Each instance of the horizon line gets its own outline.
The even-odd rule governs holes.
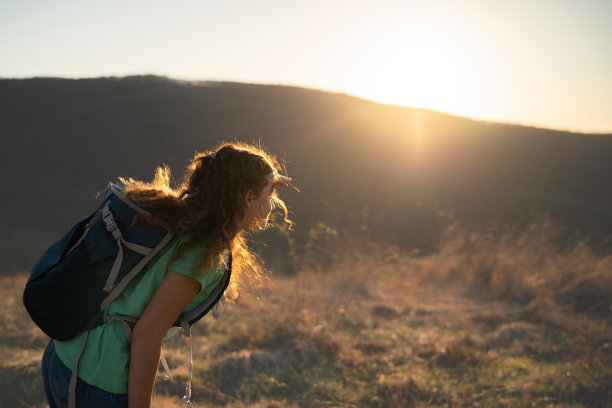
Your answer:
[[[341,95],[359,99],[381,105],[428,111],[479,122],[493,124],[526,127],[537,129],[589,135],[612,135],[612,129],[602,130],[601,129],[595,130],[572,128],[566,128],[538,123],[523,122],[519,120],[512,120],[474,116],[444,111],[428,107],[403,105],[369,98],[361,95],[353,94],[343,90],[336,90],[309,85],[281,82],[259,82],[235,79],[203,79],[183,78],[166,74],[152,73],[129,73],[127,74],[115,74],[92,76],[73,76],[39,75],[8,77],[0,76],[0,80],[54,79],[78,80],[114,78],[122,79],[138,77],[153,77],[164,78],[175,82],[179,82],[204,85],[206,83],[232,83],[250,85],[273,86],[280,86],[305,89]]]

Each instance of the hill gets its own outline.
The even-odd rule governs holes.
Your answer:
[[[612,193],[607,178],[612,172],[612,135],[571,133],[511,125],[480,122],[431,111],[378,104],[350,96],[294,87],[211,82],[187,82],[151,76],[117,78],[73,79],[43,78],[0,80],[0,166],[4,190],[0,228],[2,239],[0,261],[10,269],[28,268],[40,251],[95,203],[94,194],[120,175],[148,179],[157,165],[168,163],[178,179],[194,151],[207,149],[222,140],[258,141],[287,160],[287,170],[301,191],[287,191],[284,196],[294,213],[297,241],[303,243],[320,222],[340,230],[363,234],[369,239],[394,242],[404,248],[426,251],[434,246],[441,226],[450,218],[478,224],[527,222],[533,214],[545,213],[561,223],[601,241],[612,234]]]

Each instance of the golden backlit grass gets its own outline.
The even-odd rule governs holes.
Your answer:
[[[321,256],[328,264],[324,269],[311,262],[295,276],[273,277],[270,288],[244,298],[227,311],[217,323],[207,318],[194,327],[194,369],[193,400],[196,406],[229,407],[449,407],[471,406],[600,407],[612,406],[612,320],[610,315],[612,271],[609,256],[597,253],[581,240],[560,248],[552,227],[540,224],[521,232],[474,232],[453,225],[445,236],[439,253],[418,257],[402,253],[391,247],[369,244],[329,243],[308,256]],[[37,365],[46,340],[25,318],[19,300],[25,277],[2,278],[1,308],[2,406],[45,406]],[[179,407],[187,372],[187,350],[179,334],[166,343],[166,354],[176,381],[172,383],[159,376],[154,401],[157,407]]]
[[[546,218],[540,218],[523,229],[494,229],[487,231],[474,231],[456,224],[450,224],[443,235],[439,252],[422,260],[420,274],[425,282],[462,282],[472,295],[490,299],[502,299],[524,303],[535,301],[543,307],[548,304],[560,313],[563,308],[610,320],[612,313],[612,254],[602,250],[596,251],[590,246],[588,238],[572,236]]]

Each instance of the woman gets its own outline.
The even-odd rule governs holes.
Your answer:
[[[120,324],[104,324],[89,331],[84,350],[78,362],[76,396],[76,406],[83,407],[124,406],[149,408],[159,362],[162,341],[180,314],[189,311],[206,299],[223,275],[224,261],[230,249],[233,257],[232,280],[225,297],[236,298],[239,287],[261,280],[262,270],[246,245],[243,234],[246,229],[266,228],[270,213],[277,206],[283,210],[285,222],[289,223],[286,206],[276,193],[276,188],[289,185],[291,179],[279,174],[280,166],[274,157],[257,147],[239,143],[227,143],[206,154],[196,155],[186,173],[184,182],[177,190],[169,187],[170,173],[167,168],[158,168],[154,182],[146,183],[122,178],[125,195],[136,204],[154,214],[154,218],[146,220],[164,227],[175,234],[175,238],[147,264],[140,277],[128,285],[104,311],[105,316],[124,315],[139,317],[134,327],[130,346],[125,338]],[[50,341],[43,357],[42,370],[46,394],[51,408],[67,406],[69,381],[74,360],[83,340],[81,334],[70,341]]]

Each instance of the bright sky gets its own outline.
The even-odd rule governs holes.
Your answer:
[[[0,2],[0,77],[60,76],[65,77],[92,77],[114,75],[157,74],[184,79],[217,80],[295,85],[342,92],[386,103],[434,109],[464,116],[570,130],[612,132],[612,0],[420,0],[316,0],[302,1],[280,0],[164,0],[21,0]]]

